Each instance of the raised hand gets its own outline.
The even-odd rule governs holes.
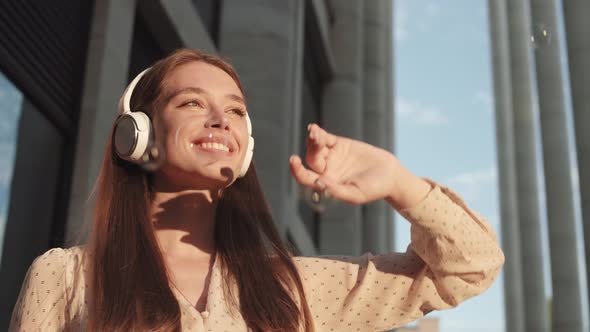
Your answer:
[[[332,134],[312,123],[308,127],[307,150],[305,159],[310,168],[304,166],[299,156],[293,155],[290,159],[291,172],[298,182],[315,190],[352,204],[362,204],[381,199],[387,199],[390,204],[397,208],[403,208],[416,203],[429,191],[430,185],[422,179],[418,178],[405,169],[394,155],[385,150],[360,141]],[[403,188],[413,184],[414,188]]]

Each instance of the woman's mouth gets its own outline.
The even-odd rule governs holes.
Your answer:
[[[216,150],[223,151],[229,153],[230,151],[229,147],[221,143],[211,142],[204,142],[196,145],[202,148],[212,150]]]
[[[228,136],[217,135],[211,133],[203,135],[191,141],[191,147],[197,147],[201,150],[208,152],[220,152],[227,155],[232,154],[235,150],[234,144],[232,144],[231,140]]]

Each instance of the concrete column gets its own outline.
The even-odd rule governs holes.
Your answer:
[[[522,268],[530,276],[524,284],[525,310],[525,331],[549,332],[547,300],[544,284],[541,227],[537,175],[536,139],[535,130],[537,121],[534,110],[535,106],[532,66],[532,57],[530,45],[530,10],[528,0],[512,0],[507,2],[509,44],[510,52],[510,63],[512,94],[512,109],[514,113],[514,133],[516,164],[516,174],[521,238]]]
[[[333,0],[332,4],[335,18],[331,33],[332,48],[336,67],[332,81],[326,85],[322,98],[322,123],[326,129],[335,133],[357,139],[362,139],[363,131],[363,121],[362,104],[363,92],[362,86],[363,64],[363,2],[354,0]],[[361,253],[361,207],[338,203],[338,206],[329,209],[321,216],[320,235],[320,254],[336,254],[357,255]]]
[[[364,26],[363,61],[364,65],[363,86],[363,134],[365,142],[379,147],[386,148],[390,145],[386,138],[387,122],[388,117],[386,107],[387,99],[385,83],[386,79],[389,59],[385,59],[386,51],[387,26],[383,13],[386,8],[385,0],[375,0],[373,1],[364,1]],[[391,208],[383,199],[363,206],[363,251],[377,254],[387,252],[387,215],[393,212]]]
[[[494,85],[497,151],[501,216],[502,245],[506,260],[504,267],[504,298],[506,322],[506,332],[525,332],[525,326],[523,288],[520,242],[520,229],[518,221],[518,209],[516,181],[516,171],[514,145],[514,132],[511,92],[510,59],[506,5],[506,0],[488,0],[490,32]]]
[[[590,131],[587,127],[590,122],[590,40],[590,20],[587,19],[590,12],[590,1],[562,1],[563,5],[567,43],[570,83],[573,109],[579,178],[579,185],[581,197],[581,205],[584,228],[586,268],[586,279],[590,281]]]
[[[274,0],[224,0],[221,6],[221,12],[219,38],[219,53],[230,60],[237,70],[245,89],[246,97],[253,124],[253,135],[256,141],[254,157],[264,191],[269,202],[273,216],[281,233],[285,232],[285,224],[292,210],[289,206],[291,179],[287,160],[292,152],[293,129],[299,124],[293,121],[294,114],[300,113],[301,87],[301,80],[300,76],[303,71],[302,29],[304,20],[303,7],[303,0],[287,0],[278,2]]]
[[[388,151],[395,153],[394,139],[395,135],[394,116],[394,56],[393,33],[393,0],[384,0],[384,7],[382,12],[386,35],[384,43],[385,60],[387,64],[385,75],[385,84],[384,82],[386,100],[385,109],[386,120],[385,121],[386,126],[385,133],[386,147]],[[386,212],[386,224],[387,230],[386,247],[386,251],[390,252],[395,251],[395,223],[393,210]]]
[[[89,218],[92,212],[93,201],[87,201],[90,195],[104,155],[104,149],[107,136],[117,115],[117,102],[126,85],[135,13],[135,1],[131,0],[127,1],[104,0],[95,2],[94,14],[90,34],[84,86],[79,121],[77,145],[75,152],[71,192],[66,229],[66,244],[74,242],[80,239],[81,227]]]
[[[583,332],[583,327],[580,270],[577,248],[577,244],[573,197],[573,187],[571,173],[571,161],[568,142],[568,132],[563,83],[563,74],[561,70],[560,59],[559,36],[557,28],[557,4],[555,0],[530,0],[535,42],[535,58],[539,104],[540,108],[541,130],[547,199],[548,227],[549,233],[553,295],[552,308],[552,326],[554,331]],[[550,37],[550,41],[543,41],[545,33]]]

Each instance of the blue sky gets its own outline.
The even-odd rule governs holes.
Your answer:
[[[485,216],[499,234],[499,217],[494,116],[492,99],[493,87],[488,29],[487,0],[454,0],[450,1],[424,0],[396,0],[394,13],[395,57],[395,99],[396,103],[395,132],[396,154],[405,165],[416,174],[431,178],[458,191],[470,206]],[[429,316],[440,317],[442,332],[504,332],[503,277],[486,292],[480,296],[467,301],[456,309],[433,313]],[[409,224],[398,215],[396,221],[396,249],[402,252],[409,242]]]

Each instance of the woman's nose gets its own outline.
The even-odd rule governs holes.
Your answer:
[[[228,130],[230,126],[230,121],[226,115],[225,113],[218,111],[212,111],[208,120],[206,121],[205,126],[207,128],[217,128],[225,130]]]

